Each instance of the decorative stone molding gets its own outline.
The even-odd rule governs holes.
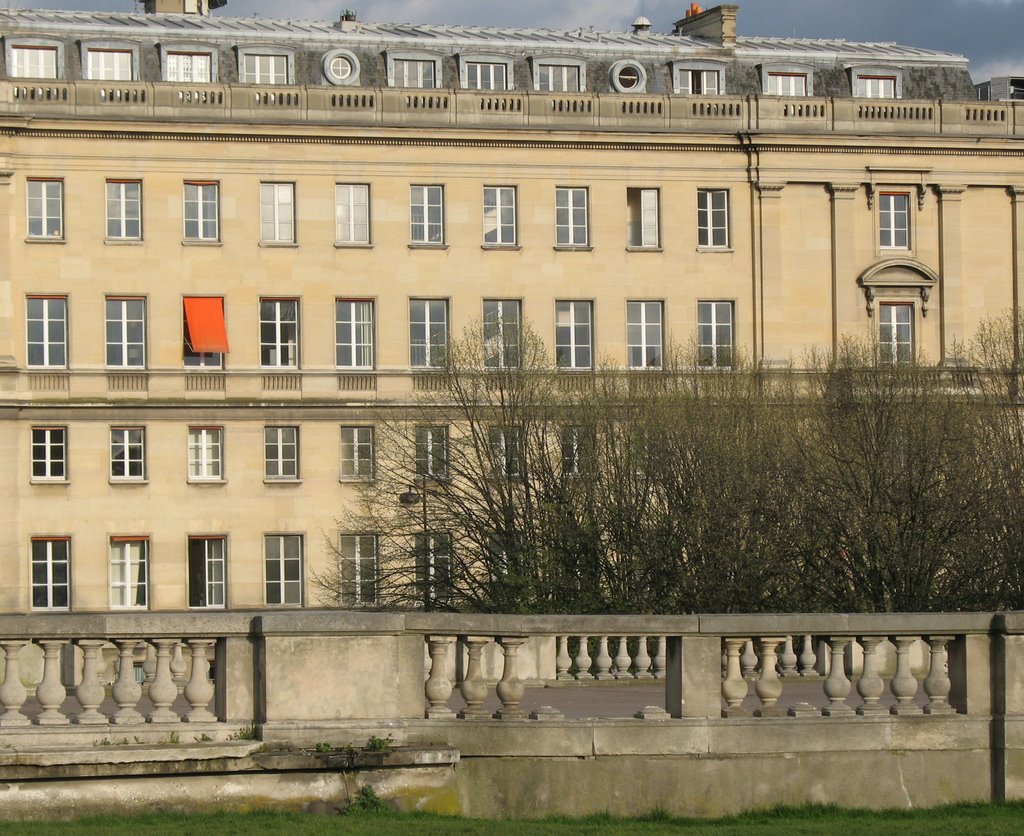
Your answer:
[[[932,289],[938,286],[939,276],[928,267],[915,260],[907,258],[885,259],[874,265],[863,273],[857,280],[858,284],[864,291],[868,316],[874,317],[875,297],[878,290],[894,291],[906,295],[915,293],[920,297],[922,317],[926,317]]]

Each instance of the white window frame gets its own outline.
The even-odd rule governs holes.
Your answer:
[[[219,67],[219,50],[215,45],[198,42],[168,42],[159,44],[161,67],[161,79],[166,82],[181,84],[201,84],[217,82],[220,78]],[[190,59],[187,73],[183,71],[185,67],[179,66],[172,72],[172,63],[181,65],[184,58]],[[196,58],[206,58],[205,69],[200,61],[198,68],[195,62]],[[172,62],[172,58],[180,59]],[[172,77],[177,75],[186,77]],[[207,77],[203,78],[204,73]]]
[[[903,71],[899,68],[888,66],[858,66],[849,68],[851,83],[852,96],[861,98],[903,99]],[[891,96],[882,95],[883,91],[878,82],[891,82]]]
[[[662,301],[644,300],[628,300],[627,305],[627,366],[632,369],[662,369],[664,360],[664,305]]]
[[[423,594],[422,605],[426,608],[432,608],[435,603],[445,603],[448,599],[452,569],[452,537],[446,532],[422,532],[415,535],[416,575],[417,583],[422,589]],[[444,588],[439,590],[439,577],[449,579]]]
[[[378,557],[378,537],[373,534],[340,534],[338,551],[341,587],[340,602],[342,606],[371,606],[376,604],[378,599],[379,572]],[[366,576],[369,571],[372,580],[367,581]],[[367,595],[367,586],[372,594]]]
[[[484,367],[490,369],[502,369],[517,368],[521,365],[522,343],[522,301],[517,299],[484,299],[483,304]]]
[[[517,221],[518,205],[516,186],[483,186],[483,247],[514,247],[518,245],[518,225]]]
[[[109,454],[109,479],[112,483],[129,482],[143,482],[147,481],[146,454],[146,428],[141,426],[111,426],[109,432],[110,443]],[[123,472],[117,473],[117,469]]]
[[[106,239],[111,240],[142,240],[142,182],[138,180],[106,180]]]
[[[409,300],[410,344],[410,367],[415,368],[438,368],[442,366],[446,358],[449,336],[449,303],[448,299],[424,298],[415,298]]]
[[[514,479],[522,477],[525,466],[525,451],[522,436],[513,428],[508,428],[492,426],[488,428],[488,443],[490,450],[492,468],[494,477]]]
[[[274,425],[264,427],[264,480],[268,482],[297,482],[301,480],[300,461],[300,440],[299,427],[295,425]]]
[[[370,210],[370,188],[368,184],[348,183],[335,183],[335,241],[337,246],[367,246],[371,245]]]
[[[878,246],[881,251],[910,251],[912,242],[911,233],[911,196],[909,192],[900,190],[887,190],[878,192]],[[899,243],[899,239],[902,234],[903,243]],[[898,204],[902,202],[902,209]]]
[[[83,75],[88,80],[126,82],[138,80],[139,50],[138,45],[118,42],[83,42],[81,46]]]
[[[260,298],[260,368],[298,368],[300,360],[300,303],[298,298],[285,298],[264,297]],[[292,306],[292,316],[288,316],[287,306]]]
[[[33,536],[30,542],[30,563],[31,607],[33,611],[66,611],[70,609],[71,599],[70,567],[71,557],[70,537],[49,536]],[[63,581],[57,579],[57,567],[63,565]],[[37,567],[41,569],[45,577],[37,580],[36,573]],[[43,603],[37,603],[37,591],[46,599]],[[40,553],[37,557],[37,544],[41,544]],[[55,549],[56,544],[62,544],[62,549]],[[63,603],[61,604],[59,594],[62,590]]]
[[[360,481],[374,478],[374,430],[373,426],[357,425],[346,425],[341,427],[340,450],[340,479],[348,481]]]
[[[698,365],[705,368],[730,368],[734,365],[735,351],[735,306],[732,301],[724,300],[698,300],[697,335]],[[704,340],[702,336],[702,328],[711,328],[711,341]],[[723,328],[728,335],[728,340],[722,343],[719,339]],[[728,353],[727,358],[719,355],[724,351]],[[727,312],[727,317],[722,316]]]
[[[188,461],[187,478],[189,482],[224,482],[224,471],[223,467],[224,455],[223,447],[224,429],[218,426],[189,426],[187,432],[187,457]]]
[[[31,426],[30,431],[31,465],[31,482],[68,482],[67,463],[67,442],[68,432],[66,426]]]
[[[916,309],[913,303],[894,301],[879,302],[879,358],[883,363],[898,364],[905,364],[913,362],[915,355],[916,323],[915,319]],[[901,314],[906,314],[905,321],[901,321]]]
[[[411,185],[410,190],[410,241],[412,246],[427,247],[443,247],[446,241],[444,186],[433,184],[431,185]]]
[[[375,301],[370,299],[349,299],[337,298],[335,302],[335,357],[336,367],[350,369],[373,369],[375,362]],[[351,362],[342,362],[348,358]]]
[[[121,537],[111,537],[109,542],[110,600],[112,609],[148,609],[149,538]],[[123,581],[115,580],[118,566],[123,568]]]
[[[449,425],[420,425],[415,428],[415,448],[414,455],[415,471],[418,477],[436,480],[446,480],[449,476],[450,434]]]
[[[64,180],[60,178],[29,178],[26,182],[26,198],[27,238],[34,240],[64,240],[64,221],[63,214]]]
[[[712,62],[677,62],[672,63],[673,90],[675,94],[691,96],[721,96],[726,94],[724,64]]]
[[[238,77],[241,84],[268,86],[279,86],[294,84],[294,54],[291,49],[275,47],[258,46],[238,47]]]
[[[761,66],[762,94],[768,96],[797,97],[809,97],[814,95],[814,83],[813,68],[807,65],[797,64],[774,64]]]
[[[34,368],[67,368],[68,354],[68,296],[27,296],[26,301],[26,366]],[[33,362],[33,353],[41,354],[41,362]],[[32,311],[38,305],[39,311]]]
[[[262,244],[294,244],[296,240],[296,225],[295,184],[290,182],[260,182],[260,239]]]
[[[358,58],[352,51],[342,48],[337,48],[327,52],[323,57],[321,66],[325,79],[332,84],[340,86],[357,86],[360,82],[361,66]]]
[[[556,240],[555,245],[557,249],[590,248],[589,231],[589,187],[556,187],[556,201],[555,205],[556,217]],[[582,212],[582,223],[579,222],[578,212]]]
[[[631,59],[623,59],[612,64],[609,71],[609,82],[613,91],[622,94],[632,95],[646,92],[648,76],[645,68],[638,61]]]
[[[145,369],[147,360],[146,343],[147,321],[146,299],[138,297],[106,297],[104,301],[105,317],[105,353],[106,367],[113,369]],[[117,339],[111,337],[111,326],[117,327]]]
[[[304,595],[304,538],[302,534],[292,533],[264,534],[264,593],[266,606],[302,606]],[[288,578],[288,567],[290,563],[298,563],[298,578]],[[288,557],[289,545],[297,546],[298,557]],[[276,577],[272,578],[271,566]]]
[[[632,250],[641,249],[660,249],[660,188],[628,187],[627,192],[627,247]]]
[[[219,183],[214,181],[185,181],[183,185],[183,237],[186,242],[219,242]]]
[[[223,535],[189,535],[187,545],[188,575],[189,583],[188,596],[190,609],[224,609],[226,604],[227,538]],[[193,560],[202,560],[202,590],[193,589]],[[193,544],[201,544],[193,554]],[[193,592],[201,592],[201,595],[194,596]]]
[[[593,366],[594,334],[594,306],[592,300],[557,300],[555,304],[555,332],[556,366],[561,369],[570,370],[591,370]],[[586,340],[577,339],[579,330],[586,328]],[[586,314],[585,320],[580,318],[582,313]]]
[[[730,245],[730,194],[728,189],[699,189],[697,193],[697,213],[698,247],[702,249],[728,249]],[[722,201],[717,200],[721,197]]]
[[[547,56],[542,58],[532,58],[533,89],[538,92],[545,92],[561,94],[569,94],[586,92],[586,61],[566,56]],[[575,84],[571,83],[575,78]]]
[[[422,51],[387,51],[386,56],[387,82],[389,87],[416,89],[437,89],[443,87],[441,56],[434,53]],[[432,78],[425,78],[429,74]]]
[[[503,56],[479,54],[459,54],[460,85],[461,89],[484,91],[506,91],[514,89],[514,66],[512,60]],[[504,84],[500,84],[501,79],[495,79],[499,67],[503,76]]]
[[[63,43],[40,39],[12,39],[6,36],[5,41],[6,64],[9,78],[51,79],[56,80],[64,77],[64,48]],[[52,73],[49,69],[52,62]]]

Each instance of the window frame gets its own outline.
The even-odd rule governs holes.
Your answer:
[[[226,481],[224,473],[224,426],[188,425],[187,430],[187,482],[192,483],[222,483]],[[195,440],[194,434],[199,434]]]
[[[585,93],[587,89],[587,80],[586,76],[587,62],[571,56],[555,55],[530,58],[532,81],[532,89],[536,92],[541,92],[557,94],[568,94]],[[565,86],[554,86],[553,81],[554,77],[550,71],[558,67],[564,85],[568,77],[567,70],[576,70],[577,89],[571,89],[571,85]],[[547,84],[543,85],[545,73],[547,69]]]
[[[335,366],[340,369],[373,370],[376,362],[375,339],[376,306],[375,299],[366,299],[335,297]],[[362,305],[368,306],[369,319],[357,319],[356,307]],[[353,362],[348,364],[341,362],[343,349],[349,351]],[[341,328],[348,328],[350,336],[346,342],[341,339]],[[368,362],[362,363],[355,362],[365,352],[368,356]],[[340,317],[346,305],[350,314],[348,319]],[[360,341],[360,335],[364,337],[365,341]]]
[[[442,67],[441,54],[422,50],[388,50],[385,54],[388,87],[404,89],[439,89],[443,87]],[[417,79],[420,83],[411,85],[398,83],[398,71],[402,70],[402,82],[408,81],[408,64],[418,64]],[[422,71],[428,63],[432,66],[433,84],[424,84],[424,75]]]
[[[178,84],[209,84],[216,83],[220,80],[219,51],[215,46],[200,42],[169,42],[158,44],[160,59],[160,77],[163,82]],[[206,57],[209,62],[209,77],[206,81],[198,80],[177,80],[170,78],[170,60],[172,56]]]
[[[895,365],[904,365],[914,363],[915,357],[917,332],[916,313],[917,306],[913,303],[901,300],[885,300],[878,303],[878,341],[880,362]],[[909,311],[908,322],[898,322],[897,317],[901,310]],[[900,327],[905,327],[909,333],[906,340],[899,339],[899,331]],[[888,341],[883,339],[883,331],[887,328],[891,329],[891,335]]]
[[[613,92],[626,95],[642,94],[646,92],[648,77],[646,69],[640,62],[634,59],[623,59],[613,63],[609,70],[609,83]],[[631,71],[637,82],[631,86],[623,81],[623,73],[627,71]]]
[[[369,481],[375,479],[375,434],[373,425],[341,425],[340,430],[340,480],[356,482]]]
[[[697,226],[698,238],[697,245],[699,250],[729,250],[731,246],[731,196],[729,188],[702,188],[697,190]],[[715,207],[715,196],[724,195],[724,207]],[[716,224],[716,216],[724,216],[724,223]],[[719,232],[723,240],[719,241]]]
[[[733,300],[713,299],[709,300],[697,300],[697,337],[698,367],[710,369],[731,369],[734,365],[736,349],[735,344],[735,304]],[[729,339],[727,344],[720,345],[718,340],[719,328],[728,326]],[[701,340],[701,327],[711,327],[712,343],[707,343]],[[718,315],[721,310],[729,310],[728,322],[719,321]],[[719,354],[725,348],[728,352],[727,362],[720,361]],[[704,305],[711,315],[708,319],[701,318]],[[709,349],[708,360],[706,363],[702,352]]]
[[[183,242],[188,243],[220,243],[219,207],[220,206],[219,195],[220,185],[219,181],[194,180],[184,180],[183,185]],[[189,218],[189,208],[191,204],[195,209],[194,217]],[[195,197],[190,198],[190,189],[196,190]],[[212,223],[212,234],[207,234],[208,228]],[[207,212],[212,205],[212,218]],[[195,226],[190,235],[190,224]],[[212,195],[212,201],[208,195]]]
[[[51,177],[28,177],[26,181],[26,236],[28,241],[65,241],[64,200],[64,179]],[[39,214],[33,214],[33,202],[38,204]],[[33,232],[33,223],[38,223],[39,231]],[[55,187],[56,195],[50,194],[50,186]],[[39,187],[39,194],[33,195],[35,187]],[[54,201],[58,212],[52,212]]]
[[[555,301],[555,334],[556,368],[566,371],[592,371],[594,367],[594,300],[559,299]],[[587,339],[585,343],[577,342],[577,331],[585,325],[587,329]],[[569,306],[565,309],[569,316],[569,321],[565,323],[560,322],[561,306]],[[587,312],[588,318],[586,322],[577,322],[577,310]],[[561,338],[566,333],[570,336],[567,342]],[[586,352],[585,363],[582,353]],[[563,357],[567,358],[568,362],[563,362]],[[563,354],[567,351],[568,355]]]
[[[488,53],[461,53],[457,56],[459,72],[459,85],[461,89],[483,92],[506,92],[514,89],[514,60],[506,56]],[[478,74],[476,87],[470,82],[471,68],[480,66],[492,67],[503,67],[505,86],[483,86],[480,83],[483,77]],[[490,72],[492,83],[494,73]]]
[[[5,60],[9,79],[62,80],[65,76],[65,47],[63,42],[46,38],[28,37],[17,37],[5,36],[4,40]],[[54,57],[54,75],[34,75],[20,74],[15,71],[16,59],[16,54],[18,50],[26,51],[51,52]]]
[[[410,184],[410,246],[416,248],[444,248],[446,244],[445,187],[439,184]],[[431,219],[432,210],[436,210],[436,219]],[[416,219],[417,209],[421,214],[421,220]]]
[[[878,250],[882,252],[911,252],[913,248],[912,223],[912,203],[910,191],[900,189],[884,189],[877,192],[878,205],[876,230]],[[902,198],[904,205],[902,210],[893,205],[894,198]],[[901,233],[906,241],[902,244],[894,243]],[[902,227],[898,224],[898,218],[902,214],[905,222]],[[884,243],[888,237],[889,243]]]
[[[147,368],[148,354],[147,348],[148,326],[147,298],[143,297],[127,296],[108,296],[104,298],[105,348],[105,369],[125,369],[138,370]],[[120,340],[116,342],[111,341],[110,330],[113,323],[118,323],[120,331]],[[131,339],[132,325],[141,323],[141,339]],[[110,307],[113,303],[120,305],[120,316],[112,319]],[[141,304],[141,318],[129,309],[129,303]],[[114,350],[120,351],[121,362],[115,362]],[[133,350],[137,353],[136,357],[137,361],[133,359]]]
[[[29,562],[30,607],[33,612],[52,611],[70,611],[72,586],[71,579],[71,536],[52,536],[40,535],[30,537]],[[55,580],[55,565],[64,565],[64,581]],[[62,557],[55,557],[53,546],[58,543],[63,544],[64,553]],[[36,570],[38,565],[45,567],[45,580],[37,581]],[[58,591],[62,587],[64,592],[64,603],[54,603]],[[45,544],[45,553],[37,558],[36,543]],[[46,603],[41,604],[37,603],[37,593],[40,589],[44,594]]]
[[[237,69],[239,84],[258,86],[285,86],[295,84],[295,61],[294,50],[290,48],[268,45],[249,45],[236,47],[237,55]],[[284,59],[284,72],[282,78],[277,68],[273,67],[270,76],[270,80],[261,80],[262,72],[259,66],[259,59],[272,59],[275,64],[280,59]],[[254,59],[256,65],[254,73],[249,72],[246,65],[248,59]]]
[[[883,99],[903,99],[903,72],[901,68],[890,66],[861,65],[848,67],[852,96],[856,98]],[[892,97],[874,95],[868,82],[881,80],[892,81],[893,93]]]
[[[282,532],[280,533],[264,533],[263,540],[264,606],[271,607],[300,607],[304,606],[305,590],[304,578],[305,570],[305,558],[304,535],[300,533]],[[298,579],[289,579],[285,565],[290,562],[298,562]],[[298,558],[288,558],[286,542],[298,543]],[[272,561],[278,563],[278,577],[272,581],[270,571]],[[275,558],[271,558],[269,546],[273,542],[277,542],[278,554]],[[273,583],[277,588],[279,600],[273,601],[270,594]],[[289,589],[298,591],[297,600],[289,600]]]
[[[259,329],[260,367],[264,369],[298,369],[300,365],[301,314],[300,299],[296,297],[259,297]],[[294,318],[289,321],[283,317],[283,305],[294,304]],[[294,330],[290,340],[287,332],[289,324]],[[267,328],[272,329],[272,339],[265,339],[270,333]],[[267,310],[273,311],[272,317],[267,317]],[[268,305],[274,306],[268,309]]]
[[[483,185],[483,247],[487,249],[518,248],[518,187],[513,185]],[[511,221],[507,220],[506,213],[511,209]],[[491,228],[489,228],[489,212],[493,217]],[[494,240],[488,240],[488,236],[493,234]]]
[[[26,300],[26,367],[31,368],[68,368],[68,325],[69,298],[65,295],[27,295]],[[62,302],[62,315],[59,320],[49,314],[50,303]],[[30,309],[33,301],[44,303],[41,317],[33,317]],[[44,362],[40,363],[32,362],[33,346],[41,346]],[[42,340],[32,340],[32,322],[39,322],[42,332]],[[50,362],[50,356],[58,345],[63,355],[63,362]],[[52,339],[51,326],[56,322],[60,323],[60,342]]]
[[[660,202],[660,187],[627,187],[626,203],[627,211],[627,250],[632,251],[650,250],[657,251],[661,249],[660,223],[661,219]],[[653,241],[649,240],[648,231],[653,226]],[[649,211],[653,214],[653,225],[646,216]],[[653,201],[653,208],[649,204]]]
[[[339,575],[340,587],[339,602],[342,607],[352,607],[373,606],[377,605],[380,579],[379,574],[379,535],[364,533],[340,533],[338,547]],[[372,568],[372,580],[366,581],[363,574],[368,563]],[[372,545],[370,557],[364,555],[364,546],[368,543]],[[368,583],[372,593],[369,597],[364,594]],[[351,564],[352,569],[351,574],[346,571],[346,564]],[[351,584],[351,591],[346,590]],[[351,551],[346,546],[352,546]]]
[[[301,483],[301,450],[300,427],[296,425],[265,425],[263,437],[264,483]],[[287,451],[290,446],[293,450],[292,456],[288,456]],[[278,472],[271,473],[271,463]],[[269,456],[273,449],[274,455]]]
[[[33,425],[30,429],[30,482],[35,483],[69,483],[68,470],[68,427],[64,425]],[[41,466],[41,472],[37,472],[37,466]]]
[[[589,198],[590,187],[570,186],[556,186],[555,216],[555,229],[556,233],[555,250],[587,250],[591,248],[589,229],[590,221]],[[576,222],[575,213],[582,210],[584,219],[582,225]],[[582,206],[577,202],[582,194]],[[564,197],[566,205],[560,205]],[[582,234],[582,240],[578,237]]]
[[[489,426],[487,435],[488,447],[491,461],[492,477],[511,480],[520,479],[524,476],[526,468],[526,455],[524,440],[518,428],[497,426]]]
[[[137,425],[114,425],[109,428],[109,480],[110,484],[133,483],[144,483],[148,481],[147,470],[146,427]],[[119,474],[115,473],[115,466],[120,462],[123,473]],[[116,451],[119,447],[123,449],[122,458],[118,458]]]
[[[142,212],[143,208],[142,181],[138,179],[107,179],[105,185],[106,241],[143,241]],[[130,185],[136,187],[137,193],[133,200],[127,193],[127,189]],[[136,232],[132,234],[129,226],[133,220],[136,226]],[[135,207],[135,217],[131,217],[129,210],[133,203]],[[112,206],[117,208],[117,217],[112,216]],[[113,186],[116,191],[112,196],[111,190]],[[118,227],[112,230],[112,223]]]
[[[702,97],[719,96],[726,96],[725,73],[725,64],[717,62],[695,61],[673,61],[672,66],[672,76],[673,92],[678,95]],[[707,75],[714,74],[716,83],[714,91],[708,92],[706,86]],[[699,74],[701,90],[694,92],[693,87],[694,74]]]
[[[761,84],[761,94],[767,96],[777,96],[785,98],[793,98],[812,97],[814,93],[814,69],[811,65],[799,64],[764,64],[760,66]],[[783,78],[801,78],[803,82],[803,93],[771,91],[773,79]]]
[[[414,437],[414,472],[420,480],[429,479],[435,481],[445,481],[450,478],[450,428],[448,424],[423,424],[415,426]]]
[[[184,369],[224,369],[224,352],[196,352],[192,346],[185,305],[186,298],[202,298],[191,296],[182,296],[182,364]],[[211,296],[206,298],[219,299],[221,303],[222,313],[225,318],[225,331],[226,329],[226,309],[223,296]]]
[[[450,336],[450,310],[449,299],[445,298],[418,297],[409,299],[409,331],[410,367],[418,370],[442,368],[445,363]],[[432,316],[435,305],[439,305],[444,318],[436,321]],[[439,325],[442,339],[435,341],[433,333]],[[417,318],[415,306],[422,306],[423,312],[422,318]],[[415,331],[418,327],[423,329],[422,339],[417,339]]]
[[[296,203],[296,190],[294,182],[278,181],[261,181],[259,185],[260,227],[260,245],[265,246],[283,246],[297,244]]]
[[[414,538],[414,550],[416,561],[415,574],[417,586],[421,592],[421,602],[425,609],[431,609],[438,604],[446,604],[450,599],[452,588],[452,539],[450,533],[429,531],[417,533]],[[439,589],[442,585],[448,587],[439,594]],[[444,566],[443,570],[439,572],[439,565]],[[441,581],[436,580],[440,575]]]
[[[321,61],[321,67],[325,80],[336,86],[356,86],[360,85],[361,65],[359,59],[351,50],[343,48],[334,48],[325,53]],[[344,75],[339,75],[334,68],[334,62],[339,59],[343,59],[348,64],[349,72]]]
[[[627,300],[626,322],[627,326],[627,368],[634,370],[661,370],[664,365],[664,302],[660,300]],[[649,318],[649,310],[657,310],[658,316],[657,322],[652,323]],[[644,361],[638,365],[634,360],[634,351],[639,351]],[[657,343],[649,339],[652,327],[657,329]],[[651,363],[648,359],[653,348],[656,352],[657,362]],[[640,313],[638,321],[633,321],[632,316],[635,311]],[[639,333],[639,340],[634,340],[633,335]]]
[[[148,592],[149,576],[150,542],[149,537],[141,536],[110,536],[108,546],[109,559],[108,563],[110,598],[110,608],[116,610],[135,609],[144,610],[149,608],[149,596]],[[129,571],[133,563],[131,556],[127,551],[127,545],[139,543],[140,550],[136,564],[140,567],[134,582],[129,576]],[[125,581],[115,583],[115,567],[118,563],[125,566]],[[115,560],[115,545],[122,546],[126,549],[122,560]],[[120,596],[116,593],[120,590],[124,593]],[[133,597],[135,602],[131,603]]]
[[[82,40],[80,44],[80,51],[82,74],[84,80],[108,82],[129,82],[138,81],[140,76],[139,45],[128,41],[106,40]],[[100,55],[128,55],[129,67],[129,77],[95,77],[91,58],[93,54]]]
[[[190,534],[187,538],[188,609],[227,609],[227,555],[228,549],[227,536],[222,534],[214,535]],[[202,588],[196,590],[193,582],[199,575],[194,564],[202,561]],[[210,548],[214,543],[219,544],[220,555],[211,552],[216,552]],[[210,569],[219,565],[219,578]],[[197,548],[193,548],[194,544],[202,544],[202,552]],[[219,601],[210,599],[215,597],[219,597]]]
[[[483,350],[484,368],[491,370],[503,370],[520,368],[522,361],[522,338],[523,324],[521,299],[494,298],[482,300],[483,320]],[[505,306],[510,306],[515,315],[507,318]],[[514,355],[510,357],[510,346],[514,351]],[[512,334],[507,333],[510,327],[514,330]],[[494,305],[493,313],[487,309]]]
[[[371,204],[371,191],[369,183],[345,183],[335,182],[335,247],[372,247]],[[361,190],[365,200],[361,203],[355,200],[356,190]],[[348,201],[341,201],[342,189],[348,189]],[[357,216],[361,207],[366,220],[360,221]],[[365,226],[365,231],[360,237],[358,229]],[[342,218],[343,210],[348,216],[347,220]],[[341,233],[347,227],[347,233]]]

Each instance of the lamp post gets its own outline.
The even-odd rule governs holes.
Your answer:
[[[424,608],[428,610],[432,608],[432,599],[430,577],[433,568],[430,564],[429,557],[429,536],[427,498],[427,477],[422,475],[419,491],[415,485],[410,483],[407,490],[402,493],[398,497],[400,504],[411,509],[418,503],[421,503],[422,515],[421,521],[422,525],[423,571],[426,582],[423,592],[423,598]],[[414,561],[417,556],[414,548]]]

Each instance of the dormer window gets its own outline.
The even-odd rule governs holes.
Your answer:
[[[86,78],[90,80],[113,81],[132,81],[138,77],[138,46],[129,43],[107,42],[82,43],[82,63]]]
[[[433,89],[441,86],[441,74],[440,57],[431,53],[417,51],[415,52],[388,52],[387,57],[388,85],[392,87],[419,88]]]
[[[813,72],[809,67],[798,65],[763,65],[761,69],[762,83],[762,94],[772,96],[801,97],[813,95]]]
[[[574,93],[586,91],[585,62],[576,59],[559,57],[548,59],[533,59],[534,89],[541,92]]]
[[[856,97],[883,99],[897,99],[902,98],[902,72],[888,67],[856,67],[850,69],[852,95]]]
[[[681,95],[704,96],[716,96],[725,94],[723,65],[717,63],[707,62],[673,62],[674,92]]]
[[[294,82],[293,53],[289,50],[278,48],[251,47],[239,49],[238,54],[240,83],[245,84],[274,85],[285,85]]]
[[[504,56],[476,54],[460,54],[459,59],[460,85],[463,89],[480,90],[508,90],[513,89],[513,74],[512,61]]]
[[[325,78],[332,84],[343,86],[348,86],[358,84],[360,75],[360,64],[355,54],[346,49],[336,49],[327,53],[323,59],[322,66]]]
[[[6,45],[7,49],[7,64],[9,77],[16,78],[56,79],[63,75],[63,47],[41,41],[20,41],[13,44],[8,40]]]
[[[632,60],[624,60],[613,63],[610,70],[610,82],[612,87],[616,92],[625,93],[639,93],[645,91],[647,80],[647,73],[641,64]]]

